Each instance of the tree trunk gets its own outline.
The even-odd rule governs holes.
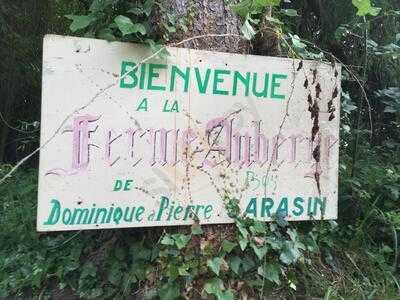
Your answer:
[[[170,38],[172,42],[177,42],[185,39],[191,37],[208,34],[227,34],[240,35],[241,22],[238,16],[233,13],[228,5],[225,4],[224,0],[166,0],[164,4],[167,10],[167,13],[177,17],[177,19],[187,24],[188,29],[186,32],[180,30]],[[243,39],[236,36],[230,37],[211,37],[196,39],[183,44],[184,47],[195,49],[246,54],[249,53],[250,43]],[[162,17],[165,21],[166,15],[164,12]]]

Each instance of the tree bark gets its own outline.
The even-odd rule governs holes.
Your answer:
[[[229,6],[225,4],[224,0],[165,0],[164,6],[166,7],[168,13],[177,17],[177,19],[189,24],[187,32],[180,30],[170,38],[171,42],[177,42],[185,39],[191,37],[208,34],[227,34],[240,35],[241,19],[231,11]],[[184,44],[183,47],[195,49],[216,51],[245,54],[249,53],[250,47],[250,42],[236,36],[230,37],[210,37],[193,40]],[[160,17],[166,19],[165,13]]]

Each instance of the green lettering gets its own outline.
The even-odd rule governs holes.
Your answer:
[[[257,97],[267,97],[268,92],[269,78],[269,73],[265,73],[264,80],[264,86],[261,92],[257,91],[257,79],[258,75],[257,73],[253,73],[253,88],[252,86],[253,91],[253,95],[254,95]]]
[[[229,93],[228,91],[219,89],[218,86],[219,84],[224,82],[224,79],[219,77],[221,75],[228,75],[232,72],[228,70],[220,70],[216,69],[215,71],[214,69],[214,73],[213,90],[213,94],[220,95],[228,95]]]
[[[75,208],[73,214],[72,213],[71,225],[78,224],[84,224],[88,224],[89,211],[90,210],[86,208],[86,209]],[[82,222],[82,217],[83,219],[83,223]]]
[[[137,68],[135,63],[126,61],[122,61],[121,67],[120,80],[120,88],[134,88],[137,84],[137,78],[136,74]]]
[[[140,103],[136,110],[137,111],[147,111],[148,109],[148,102],[147,98],[144,98]]]
[[[62,219],[64,225],[66,225],[70,224],[71,220],[71,218],[72,214],[70,209],[66,208],[65,208],[63,212]]]
[[[144,63],[141,64],[140,75],[139,88],[142,89],[144,89],[145,84],[146,64]]]
[[[251,198],[249,202],[245,211],[246,215],[250,215],[251,214],[255,217],[257,217],[257,198]]]
[[[145,210],[143,206],[141,206],[137,208],[135,216],[136,221],[140,222],[144,219],[143,218],[142,216]]]
[[[324,198],[322,199],[318,197],[314,197],[314,203],[313,212],[315,216],[318,213],[316,212],[320,212],[322,216],[325,214],[326,202],[326,197],[322,197]]]
[[[265,216],[270,217],[271,217],[271,213],[270,211],[272,208],[274,204],[274,200],[268,197],[269,198],[262,198],[262,202],[261,217],[264,218]]]
[[[204,81],[202,81],[199,69],[196,66],[195,71],[196,80],[198,88],[200,94],[205,94],[207,89],[210,76],[211,70],[209,69],[206,70]]]
[[[52,205],[53,205],[49,216],[46,222],[44,222],[44,225],[53,225],[57,223],[59,219],[60,215],[60,202],[56,199],[52,199],[51,201]]]
[[[173,65],[171,69],[171,74],[170,91],[173,91],[175,88],[175,83],[176,75],[179,75],[184,81],[184,92],[187,92],[188,90],[190,79],[189,75],[190,73],[190,68],[188,67],[186,67],[186,71],[184,72],[182,71],[177,67]]]
[[[276,94],[276,88],[280,87],[281,84],[278,82],[276,81],[279,79],[286,79],[287,77],[287,75],[283,74],[272,74],[271,92],[271,98],[274,99],[281,99],[281,100],[285,99],[285,95],[282,95]]]
[[[236,96],[237,94],[237,89],[238,81],[241,81],[245,86],[245,96],[248,96],[249,94],[250,82],[250,72],[246,72],[246,77],[243,77],[243,76],[240,72],[236,71],[234,72],[233,85],[233,93],[232,91],[233,96]]]
[[[211,213],[213,209],[212,205],[207,205],[204,210],[204,215],[205,219],[209,219],[211,217]]]
[[[192,205],[188,205],[186,208],[184,219],[185,220],[187,220],[188,217],[192,217],[193,215],[194,210],[194,206]]]
[[[156,219],[156,221],[160,221],[161,219],[161,217],[164,211],[169,205],[169,199],[167,197],[163,196],[161,198],[160,206]]]
[[[102,225],[105,222],[107,214],[107,209],[105,208],[97,208],[96,215],[94,222],[96,225],[98,222],[100,214],[102,214],[101,223]]]
[[[164,86],[153,85],[153,79],[158,78],[159,78],[160,73],[156,72],[157,69],[167,69],[167,65],[163,64],[149,64],[149,68],[148,87],[147,85],[148,90],[152,90],[165,91],[166,89],[166,87]]]
[[[180,218],[179,214],[183,211],[183,207],[179,205],[180,206],[177,206],[174,212],[174,219],[177,220]]]
[[[304,202],[304,199],[300,197],[296,197],[294,200],[294,205],[296,209],[297,210],[292,210],[292,214],[295,216],[299,216],[303,214],[304,210],[303,206]]]
[[[283,197],[285,198],[282,198],[277,209],[276,214],[282,217],[285,216],[285,218],[288,214],[288,201],[287,197]]]

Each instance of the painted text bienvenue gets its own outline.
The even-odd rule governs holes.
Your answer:
[[[190,90],[194,90],[201,94],[206,94],[230,96],[254,96],[258,98],[269,98],[273,100],[282,100],[286,99],[286,95],[282,93],[286,88],[288,75],[277,73],[268,73],[246,72],[224,69],[201,69],[198,67],[179,67],[175,65],[160,64],[148,63],[150,64],[143,63],[138,66],[135,62],[129,61],[123,61],[121,65],[120,82],[120,88],[127,89],[136,89],[152,91],[168,91],[173,92],[177,91],[179,81],[179,87],[182,92],[186,93]],[[166,72],[167,76],[167,82],[161,79],[161,72]],[[190,82],[194,82],[194,86],[190,87]]]

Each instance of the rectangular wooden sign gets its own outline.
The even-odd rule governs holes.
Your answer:
[[[242,214],[267,221],[276,216],[285,217],[289,220],[334,219],[337,215],[340,82],[341,66],[321,62],[283,58],[233,54],[168,47],[169,56],[153,56],[148,46],[83,38],[48,35],[44,38],[41,137],[37,230],[46,231],[177,225],[190,224],[196,221],[205,224],[233,222],[226,212],[225,204],[232,199],[239,202]]]

